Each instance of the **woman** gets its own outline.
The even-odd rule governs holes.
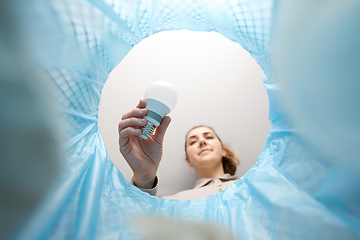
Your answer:
[[[238,178],[234,175],[238,164],[239,160],[233,152],[223,145],[221,141],[211,127],[199,126],[190,130],[186,136],[185,148],[186,156],[186,160],[190,167],[194,167],[199,177],[194,189],[183,191],[171,196],[163,197],[171,199],[187,199],[192,200],[204,198],[209,195],[216,194],[232,184]],[[146,125],[146,120],[142,119],[147,113],[145,100],[140,100],[138,107],[123,115],[118,127],[120,151],[133,171],[132,183],[142,190],[156,196],[157,182],[156,174],[162,155],[162,145],[165,132],[171,121],[169,116],[164,117],[160,125],[153,136],[146,140],[139,137],[142,131],[140,128]]]

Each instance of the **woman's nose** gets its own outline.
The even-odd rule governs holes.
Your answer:
[[[201,139],[199,142],[199,147],[207,146],[206,145],[206,143],[205,139]]]

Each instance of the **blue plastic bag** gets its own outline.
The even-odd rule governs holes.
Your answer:
[[[61,173],[47,194],[10,238],[17,239],[134,239],[140,236],[141,227],[131,224],[131,216],[152,215],[164,218],[220,224],[240,239],[360,239],[360,201],[358,165],[345,165],[335,161],[328,161],[307,142],[299,137],[283,105],[280,93],[281,87],[273,72],[278,45],[271,49],[271,44],[274,22],[274,14],[282,3],[264,0],[224,1],[157,1],[153,0],[125,1],[114,0],[102,1],[43,1],[39,0],[17,5],[16,9],[23,13],[21,17],[25,26],[27,53],[42,68],[41,75],[50,91],[61,107],[61,115],[66,125],[66,149]],[[107,154],[104,143],[99,133],[97,122],[101,91],[109,73],[134,46],[143,39],[157,32],[176,29],[187,29],[197,31],[216,31],[233,41],[238,43],[255,58],[264,71],[264,85],[268,93],[270,105],[269,119],[272,125],[265,145],[256,165],[234,184],[222,192],[200,200],[192,201],[162,199],[148,195],[130,184],[113,164]]]

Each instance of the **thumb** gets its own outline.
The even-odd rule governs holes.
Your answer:
[[[171,118],[169,116],[165,116],[162,121],[160,125],[158,126],[154,135],[153,136],[154,141],[158,142],[160,144],[164,143],[163,142],[164,136],[167,129],[171,121]]]

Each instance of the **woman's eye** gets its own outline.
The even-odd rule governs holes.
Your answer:
[[[190,145],[193,145],[196,141],[192,141],[188,144]]]
[[[208,136],[207,139],[213,139],[213,137],[212,136]]]

